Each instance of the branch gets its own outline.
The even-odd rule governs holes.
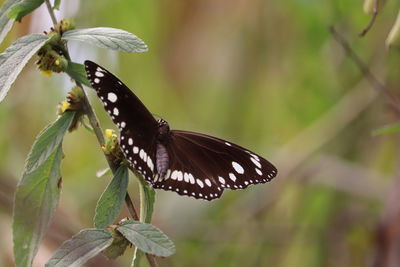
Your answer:
[[[331,33],[335,39],[342,47],[345,51],[347,55],[356,65],[374,89],[386,97],[387,102],[391,105],[400,117],[400,105],[388,91],[385,85],[376,78],[369,68],[362,60],[351,47],[348,42],[344,38],[344,37],[339,34],[333,26],[330,26],[329,29]]]
[[[379,0],[375,0],[374,4],[373,13],[369,23],[368,24],[364,29],[359,35],[360,37],[364,37],[367,34],[374,24],[376,20],[376,18],[378,14],[378,12]]]

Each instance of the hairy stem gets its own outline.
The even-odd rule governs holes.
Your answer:
[[[82,89],[83,97],[83,103],[84,111],[88,118],[89,122],[92,127],[98,141],[101,146],[105,144],[105,140],[102,129],[100,125],[96,115],[89,101],[85,91],[81,83],[75,80],[76,85]],[[125,203],[131,216],[135,220],[140,220],[140,219],[136,211],[130,196],[127,191],[125,199]],[[58,23],[54,12],[49,0],[45,0],[46,5],[51,18],[54,25]],[[117,171],[118,166],[105,155],[108,164],[113,174]],[[146,257],[150,266],[153,267],[157,267],[157,264],[155,260],[154,256],[146,253]],[[69,53],[67,48],[64,49],[66,53],[65,57],[70,61]],[[141,192],[141,197],[144,185],[140,182]],[[145,213],[142,211],[141,209],[141,213]],[[140,205],[145,205],[144,203]]]

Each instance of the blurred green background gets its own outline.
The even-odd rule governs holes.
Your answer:
[[[169,258],[157,260],[161,266],[277,266],[281,267],[346,266],[400,266],[400,204],[399,134],[372,137],[371,131],[397,121],[398,117],[388,105],[383,96],[376,92],[328,31],[331,24],[344,36],[377,77],[386,84],[393,95],[398,95],[400,84],[398,52],[385,49],[384,42],[397,14],[399,3],[390,0],[382,9],[373,28],[363,39],[357,36],[371,19],[362,10],[363,1],[330,0],[326,1],[306,0],[269,1],[265,0],[167,0],[154,1],[102,0],[90,1],[64,0],[57,18],[74,17],[78,28],[105,26],[124,29],[137,35],[149,45],[149,52],[141,54],[126,54],[113,52],[74,42],[69,43],[72,59],[80,64],[86,59],[94,60],[116,74],[132,89],[151,111],[167,120],[172,128],[202,132],[232,141],[263,155],[277,166],[279,174],[272,182],[239,191],[226,190],[221,199],[209,202],[179,196],[173,193],[158,191],[153,223],[167,234],[176,244],[177,253]],[[15,185],[21,176],[25,159],[36,136],[47,124],[55,120],[57,103],[63,100],[72,84],[63,74],[50,77],[38,74],[33,59],[20,76],[5,100],[0,105],[0,246],[0,266],[12,266],[11,212]],[[65,158],[62,165],[63,191],[58,212],[35,260],[35,266],[42,266],[60,244],[82,228],[92,228],[95,204],[111,177],[96,178],[95,173],[107,166],[94,135],[82,128],[66,136],[64,146]],[[48,31],[51,24],[45,9],[41,8],[15,26],[2,46],[2,51],[16,38],[30,32]],[[112,262],[99,255],[85,266],[128,266],[134,249],[128,249],[123,256]],[[103,128],[115,128],[92,91],[86,87]],[[129,191],[137,205],[139,200],[137,182],[131,178]],[[125,209],[120,217],[128,216]]]

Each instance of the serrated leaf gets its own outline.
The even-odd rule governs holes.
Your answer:
[[[40,6],[44,1],[45,0],[22,0],[12,6],[8,14],[9,17],[14,19],[18,21],[20,20],[25,16],[29,14]]]
[[[153,254],[157,256],[166,257],[171,255],[175,253],[175,247],[172,241],[160,230],[154,226],[150,224],[129,220],[121,223],[116,229],[118,231],[135,246],[146,253]]]
[[[69,62],[67,68],[66,72],[68,73],[71,78],[89,87],[91,87],[91,85],[89,81],[87,80],[86,73],[84,66],[82,64],[71,62]]]
[[[101,196],[97,204],[94,221],[95,228],[104,228],[112,224],[118,216],[126,195],[128,183],[128,169],[126,165],[121,165],[116,172],[113,178]]]
[[[90,28],[86,29],[72,30],[68,31],[63,34],[62,39],[70,41],[71,40],[79,41],[84,42],[103,48],[125,52],[144,52],[148,50],[147,45],[140,39],[133,34],[123,30],[113,28],[103,27],[99,27],[97,28]]]
[[[15,262],[17,266],[31,266],[33,259],[36,254],[41,240],[49,225],[50,220],[53,216],[59,201],[60,190],[59,185],[61,180],[60,165],[63,156],[61,144],[47,157],[47,159],[33,171],[29,173],[25,172],[21,180],[18,185],[15,198],[13,222],[14,254]]]
[[[3,100],[9,89],[21,71],[28,61],[46,42],[49,38],[48,36],[41,34],[33,34],[22,37],[17,40],[0,55],[0,102]]]
[[[7,0],[2,6],[0,12],[0,43],[2,42],[7,34],[11,29],[15,20],[10,18],[9,19],[8,13],[13,5],[21,1],[22,0]]]
[[[376,136],[384,134],[388,134],[400,132],[400,123],[397,124],[389,125],[388,125],[378,129],[374,130],[372,133],[373,136]]]
[[[71,124],[74,118],[75,112],[67,111],[56,121],[41,132],[35,141],[33,145],[30,153],[27,160],[25,168],[25,172],[29,173],[33,171],[45,161],[51,155],[55,148],[59,146],[64,136]]]
[[[60,5],[61,1],[62,0],[55,0],[54,3],[53,9],[59,10]]]
[[[92,258],[111,245],[113,240],[113,236],[108,231],[101,229],[86,229],[81,231],[69,240],[65,241],[46,264],[45,267],[61,267],[80,266],[90,259]]]

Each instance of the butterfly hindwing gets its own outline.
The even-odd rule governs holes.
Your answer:
[[[154,187],[178,192],[178,194],[192,196],[196,198],[209,200],[220,197],[225,188],[236,190],[245,188],[252,184],[266,183],[276,176],[277,172],[276,168],[269,162],[260,156],[241,147],[221,139],[197,133],[184,131],[177,131],[175,130],[171,132],[171,140],[168,148],[168,152],[170,156],[170,166],[169,171],[164,179],[159,179],[154,183]]]

